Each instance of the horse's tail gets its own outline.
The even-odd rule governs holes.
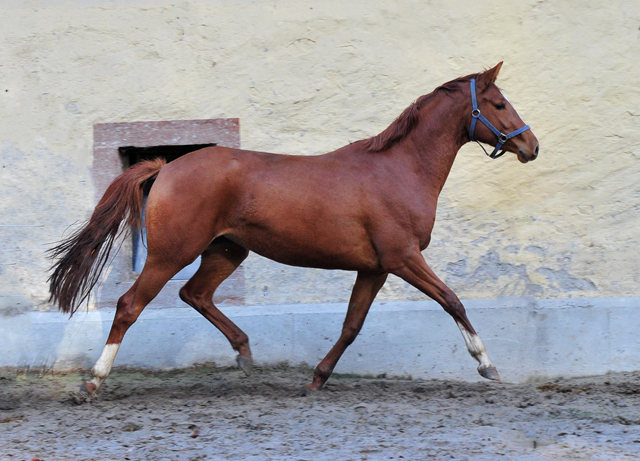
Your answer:
[[[115,240],[133,227],[139,227],[143,203],[143,187],[145,182],[155,177],[166,162],[164,159],[154,159],[137,163],[125,171],[112,182],[99,202],[88,222],[70,236],[48,251],[49,256],[56,261],[52,267],[53,272],[49,279],[50,301],[57,303],[61,312],[73,314],[89,296],[107,262]]]

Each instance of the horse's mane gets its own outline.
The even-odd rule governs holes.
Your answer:
[[[431,93],[421,96],[402,112],[386,129],[376,136],[365,140],[365,148],[372,152],[379,152],[388,149],[409,134],[418,122],[419,116],[419,111],[424,104],[438,93],[443,92],[447,94],[458,91],[463,84],[467,84],[473,78],[478,78],[479,74],[472,74],[448,82],[438,87]]]

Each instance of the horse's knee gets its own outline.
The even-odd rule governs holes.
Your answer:
[[[451,293],[449,296],[445,297],[445,303],[442,304],[446,312],[450,314],[459,326],[463,327],[468,333],[473,334],[477,334],[475,330],[471,324],[467,316],[466,311],[463,305],[460,301],[455,294]]]
[[[347,346],[351,345],[355,340],[360,331],[360,328],[344,325],[346,326],[343,326],[341,338],[345,342]]]
[[[466,311],[463,305],[456,295],[451,293],[444,296],[444,300],[443,307],[445,311],[454,317],[457,318],[466,316]]]

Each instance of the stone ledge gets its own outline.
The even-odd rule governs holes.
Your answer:
[[[485,343],[489,354],[506,382],[516,382],[562,376],[567,377],[602,374],[612,371],[632,371],[640,369],[640,337],[636,331],[640,321],[640,298],[604,298],[560,299],[505,298],[496,300],[469,300],[465,302],[470,319]],[[482,380],[475,371],[476,363],[467,353],[462,337],[451,318],[433,301],[375,303],[356,342],[349,348],[336,368],[339,373],[379,374],[473,381]],[[4,318],[0,326],[0,367],[52,368],[58,370],[81,367],[90,368],[99,356],[111,325],[114,310],[100,310],[75,314],[72,320],[60,313],[27,313]],[[221,306],[222,310],[249,335],[256,364],[299,363],[317,364],[329,350],[339,335],[346,308],[345,304],[299,304],[272,306]],[[202,317],[190,308],[147,309],[127,334],[115,364],[152,368],[188,367],[196,363],[215,362],[220,365],[235,364],[235,354],[224,337]]]

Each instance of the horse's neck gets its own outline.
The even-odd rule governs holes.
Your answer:
[[[464,105],[443,93],[430,104],[422,108],[418,124],[404,141],[406,148],[414,159],[414,164],[420,175],[425,178],[425,186],[437,197],[444,186],[458,151],[466,141],[464,134],[466,118],[470,118],[470,114],[462,114]]]

